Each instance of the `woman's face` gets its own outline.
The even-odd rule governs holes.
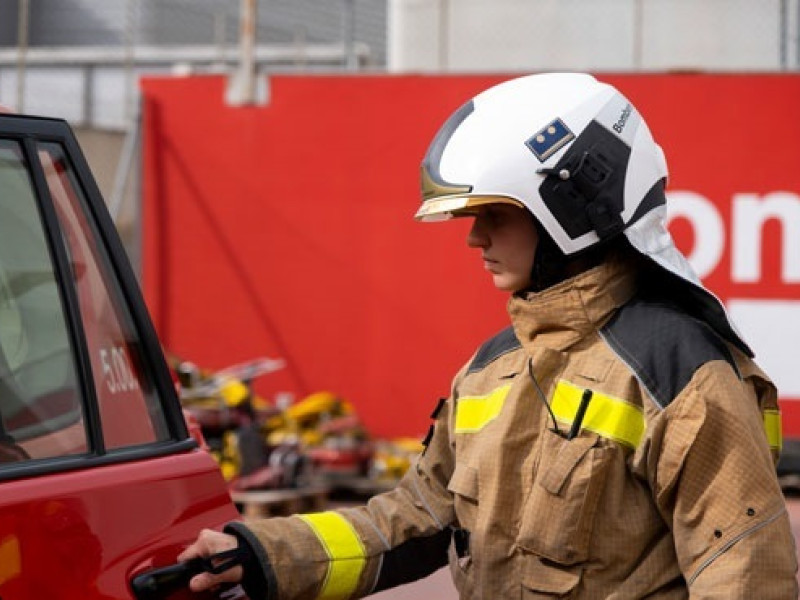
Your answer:
[[[530,285],[533,263],[539,238],[533,219],[525,209],[509,204],[487,204],[480,208],[467,238],[467,245],[473,248],[480,248],[485,269],[492,275],[494,285],[501,290],[512,292],[522,290]]]

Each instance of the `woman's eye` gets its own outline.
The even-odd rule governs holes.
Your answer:
[[[501,212],[492,210],[493,211],[487,211],[487,223],[495,227],[496,227],[502,224],[504,220],[504,216]]]

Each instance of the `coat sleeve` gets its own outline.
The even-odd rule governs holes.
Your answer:
[[[765,424],[764,404],[748,376],[740,379],[727,363],[715,361],[701,367],[686,387],[664,411],[655,480],[653,486],[658,506],[673,534],[679,564],[689,587],[691,598],[738,600],[756,598],[767,600],[797,598],[797,562],[793,537],[783,496],[778,482]],[[768,380],[762,380],[762,392],[775,391]]]
[[[232,523],[228,528],[247,542],[258,557],[268,589],[266,597],[272,599],[341,599],[362,597],[376,591],[418,579],[445,565],[451,534],[450,525],[454,519],[453,503],[447,487],[453,468],[453,450],[450,442],[451,400],[441,402],[434,414],[434,423],[424,452],[393,490],[373,497],[365,506],[323,512]]]

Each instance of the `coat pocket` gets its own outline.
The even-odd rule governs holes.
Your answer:
[[[528,557],[523,567],[521,577],[522,587],[521,600],[547,599],[558,598],[562,599],[569,598],[579,583],[581,576],[579,571],[570,570],[542,563],[540,559],[533,557]]]
[[[598,435],[585,432],[570,441],[553,432],[546,429],[543,435],[541,457],[531,492],[524,507],[518,542],[520,547],[536,555],[564,565],[569,565],[584,561],[588,558],[588,552],[595,518],[607,473],[613,456],[613,448],[603,444]]]
[[[469,530],[473,529],[477,518],[479,490],[479,482],[477,469],[466,465],[457,463],[448,485],[448,489],[454,496],[454,506],[457,520],[461,527]]]

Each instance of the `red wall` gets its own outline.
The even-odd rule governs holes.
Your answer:
[[[267,396],[287,390],[299,397],[321,389],[333,390],[352,401],[375,435],[422,434],[438,397],[448,394],[451,377],[482,340],[505,324],[505,296],[493,289],[476,253],[465,247],[466,223],[418,224],[411,218],[419,202],[418,167],[431,137],[449,114],[476,92],[508,76],[276,76],[269,79],[270,98],[267,106],[236,108],[225,106],[223,77],[145,79],[144,228],[144,291],[165,348],[201,365],[216,368],[262,355],[287,359],[287,369],[259,379],[258,390]],[[766,193],[777,189],[800,190],[798,159],[800,78],[779,76],[615,75],[600,77],[616,85],[637,105],[665,150],[671,169],[670,188],[689,189],[712,199],[729,227],[731,197],[738,192]],[[777,268],[766,266],[758,283],[735,284],[730,277],[730,248],[725,253],[705,281],[722,297],[800,298],[800,284],[783,282]],[[779,263],[781,235],[772,235],[764,245],[764,265]],[[677,220],[674,231],[685,251],[691,250],[696,233]]]

